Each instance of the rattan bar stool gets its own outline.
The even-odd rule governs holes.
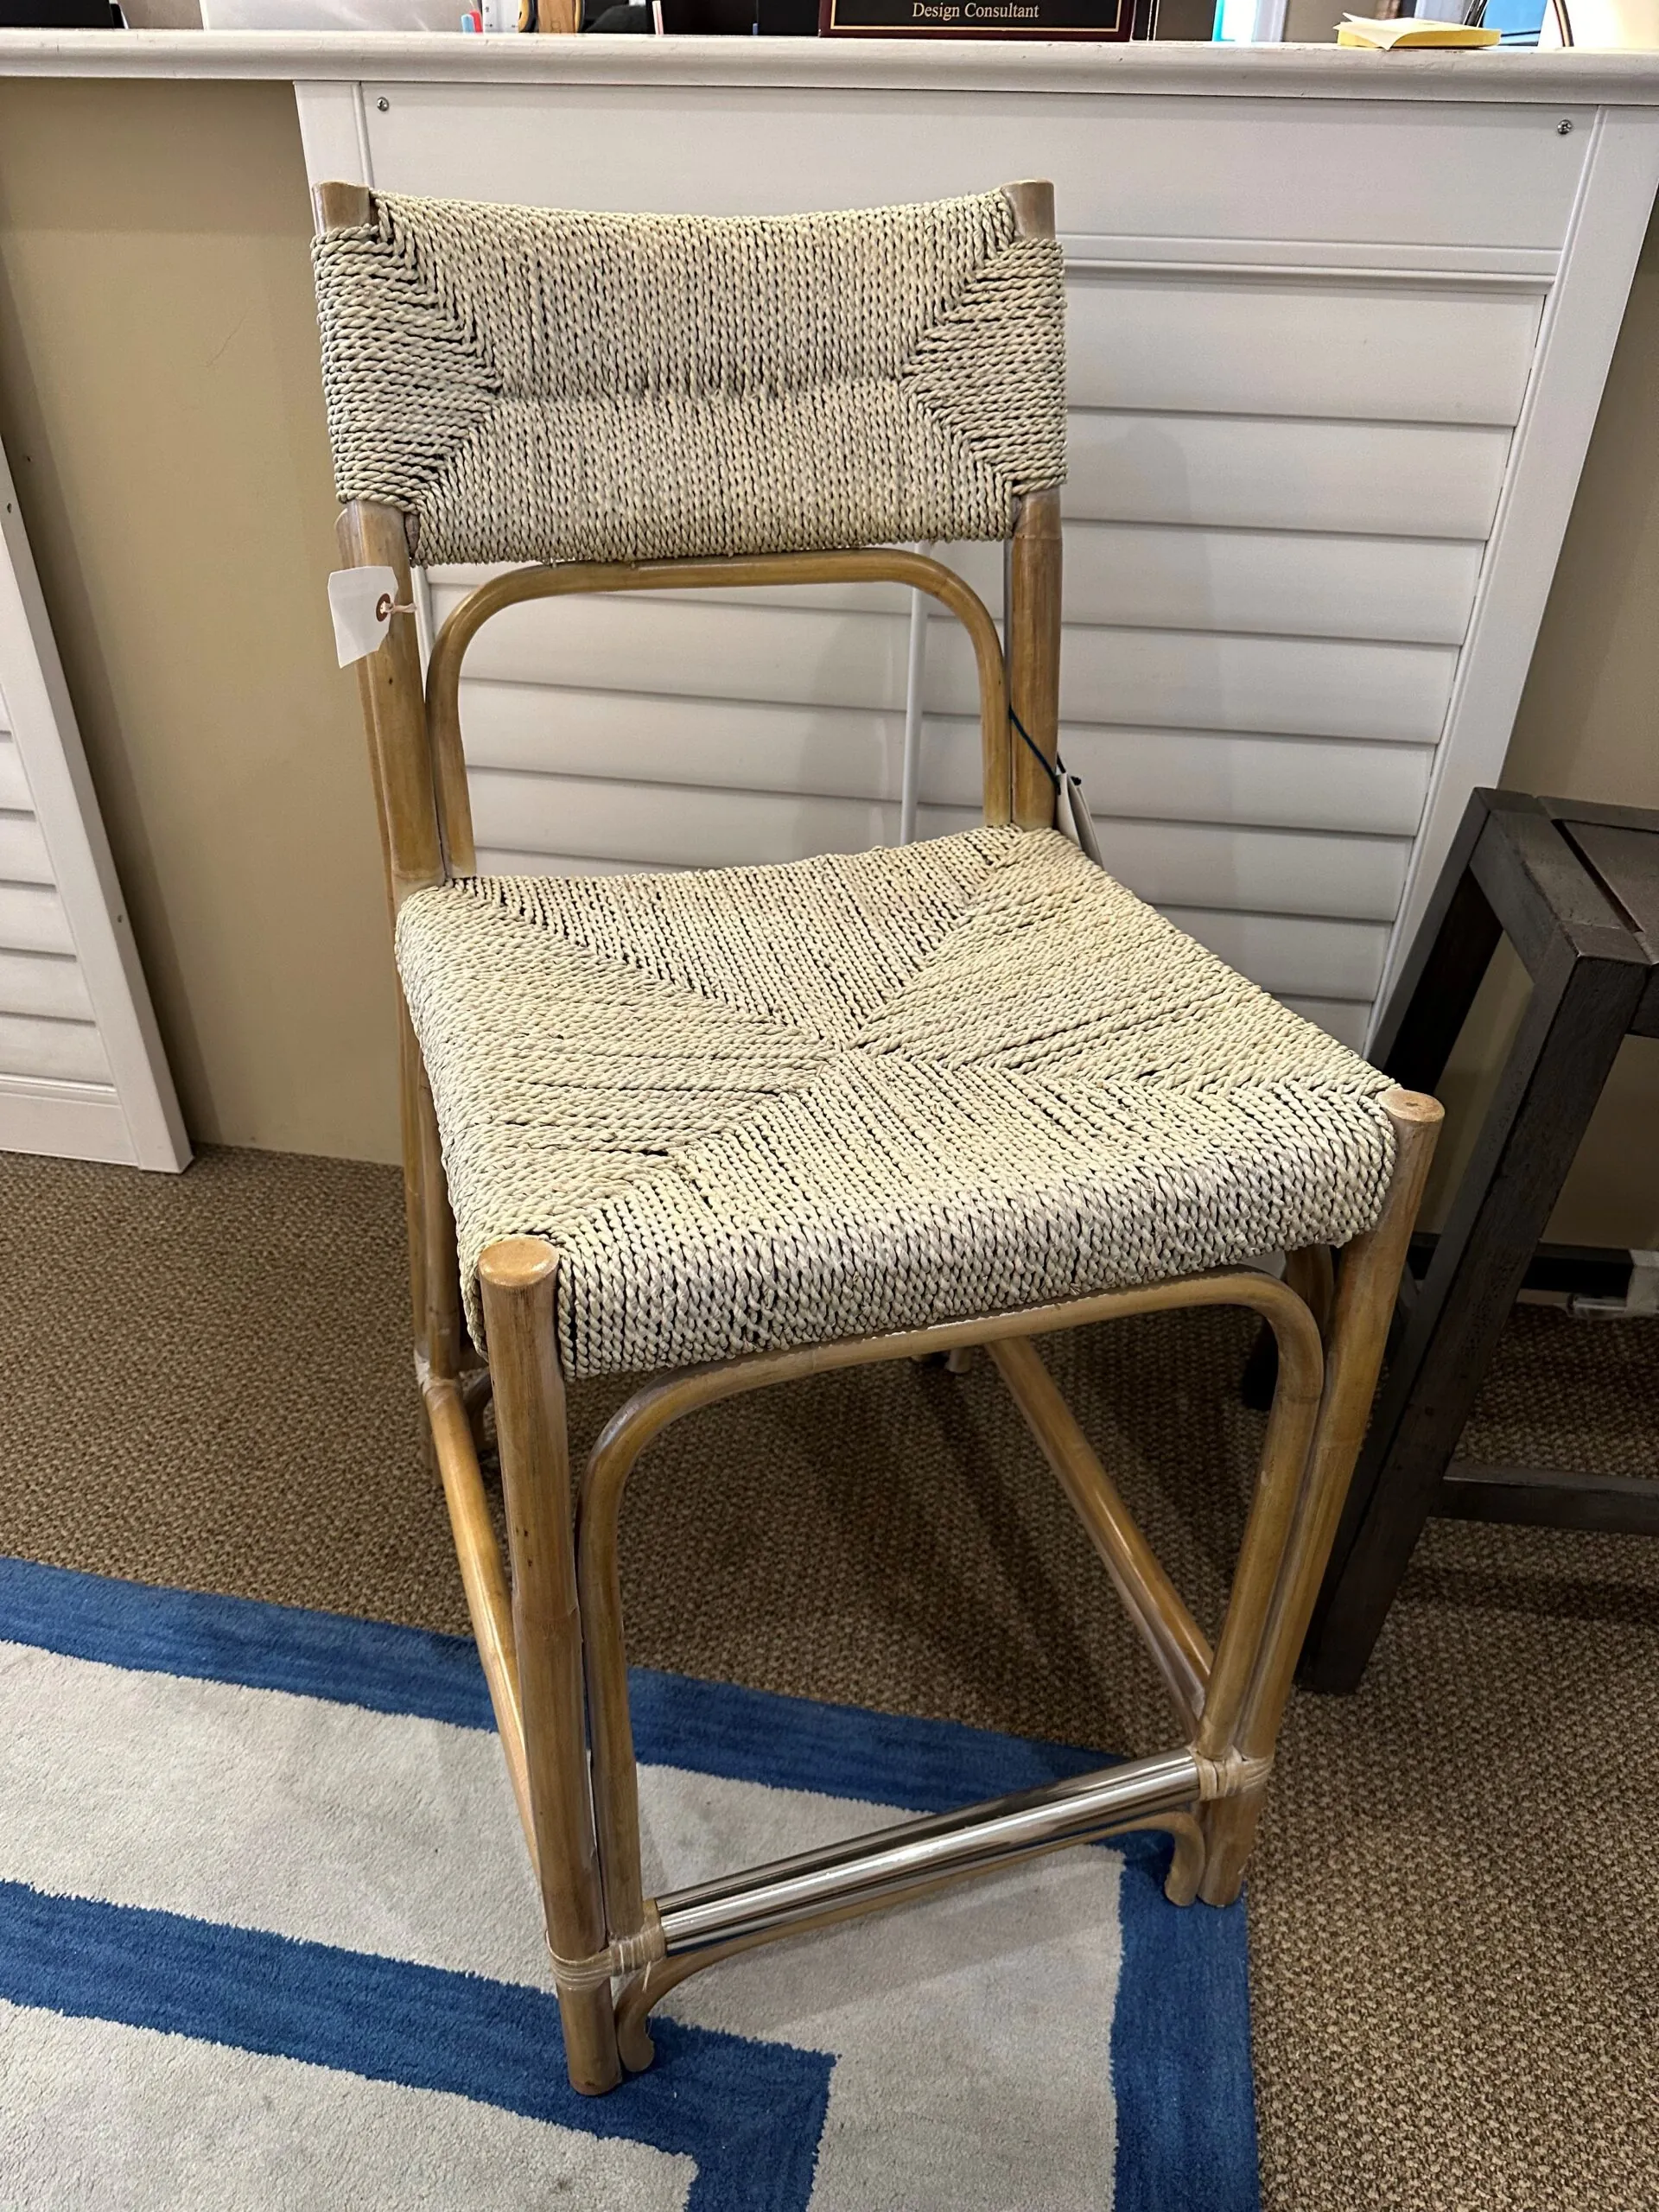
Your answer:
[[[359,666],[404,995],[404,1116],[417,1363],[475,1630],[543,1897],[573,2083],[596,2094],[651,2059],[648,2012],[685,1974],[758,1942],[928,1893],[947,1881],[1137,1827],[1172,1832],[1171,1897],[1228,1902],[1241,1885],[1296,1658],[1370,1403],[1386,1326],[1440,1116],[1247,982],[1128,894],[1055,829],[1065,391],[1063,275],[1049,186],[1032,183],[925,206],[768,220],[602,216],[402,199],[336,184],[319,188],[315,273],[345,561],[391,569],[405,607],[411,562],[512,563],[449,614],[423,670],[407,612]],[[616,1558],[619,1500],[638,1454],[666,1424],[705,1404],[812,1371],[985,1346],[1086,1527],[1172,1694],[1181,1742],[1171,1753],[645,1899]],[[548,880],[478,875],[459,722],[458,680],[469,641],[499,609],[550,594],[853,580],[919,587],[965,626],[980,682],[984,827],[899,849],[680,875]],[[1253,1308],[1276,1333],[1280,1376],[1226,1616],[1212,1651],[1058,1395],[1031,1339],[1115,1315],[1224,1303]],[[643,1378],[592,1452],[573,1515],[563,1391],[570,1377],[621,1373]],[[950,569],[895,546],[972,538],[1007,544],[1005,627]],[[493,1391],[510,1541],[500,1557],[479,1470],[476,1423]],[[1275,1248],[1289,1254],[1285,1281],[1246,1262]]]

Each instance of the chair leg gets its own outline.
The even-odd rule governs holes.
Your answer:
[[[1377,1226],[1345,1247],[1337,1283],[1322,1400],[1294,1519],[1287,1536],[1270,1595],[1236,1623],[1231,1605],[1217,1655],[1215,1681],[1220,1685],[1230,1637],[1237,1637],[1236,1693],[1211,1695],[1198,1741],[1200,1753],[1220,1763],[1240,1762],[1257,1772],[1243,1789],[1213,1801],[1205,1808],[1206,1864],[1199,1894],[1211,1904],[1227,1904],[1238,1894],[1265,1795],[1267,1776],[1296,1665],[1369,1416],[1401,1274],[1443,1114],[1438,1101],[1395,1090],[1382,1101],[1395,1131],[1395,1164]]]
[[[1328,1341],[1335,1294],[1333,1255],[1329,1247],[1319,1245],[1293,1251],[1286,1255],[1285,1280],[1309,1307],[1319,1327],[1322,1340]]]
[[[442,1380],[459,1379],[467,1349],[454,1221],[445,1176],[435,1106],[406,1007],[402,1010],[406,1206],[410,1225],[412,1284],[416,1304],[416,1338],[430,1376]]]
[[[594,1447],[581,1484],[577,1516],[577,1565],[592,1738],[592,1773],[607,1920],[613,1936],[629,1936],[642,1927],[645,1916],[638,1782],[629,1701],[619,1556],[619,1515],[623,1490],[639,1452],[655,1430],[629,1424],[632,1402],[609,1423]]]
[[[612,1939],[622,1942],[649,1936],[652,1911],[643,1896],[638,1779],[629,1709],[619,1555],[619,1516],[624,1489],[640,1452],[664,1427],[694,1408],[795,1374],[906,1357],[941,1357],[964,1346],[967,1325],[984,1330],[986,1344],[1040,1332],[1044,1324],[1062,1329],[1113,1313],[1239,1302],[1274,1315],[1288,1333],[1287,1370],[1312,1376],[1304,1391],[1287,1390],[1280,1410],[1276,1464],[1288,1459],[1300,1472],[1317,1406],[1319,1363],[1317,1333],[1305,1311],[1275,1283],[1248,1273],[1109,1294],[1029,1316],[995,1317],[982,1324],[951,1325],[837,1346],[797,1348],[662,1377],[644,1386],[615,1413],[594,1446],[581,1484],[576,1550],[592,1757],[592,1782],[607,1923]],[[643,1980],[634,1977],[618,1999],[617,2022],[622,2061],[631,2071],[644,2070],[653,2057],[645,2021],[655,1996],[690,1967],[671,1973],[659,1961]],[[1167,1888],[1173,1899],[1191,1903],[1203,1867],[1203,1840],[1195,1819],[1170,1819],[1178,1840]]]
[[[569,2079],[578,2091],[596,2095],[621,2078],[608,1976],[594,1982],[573,1969],[602,1950],[606,1936],[587,1758],[581,1627],[577,1601],[563,1388],[557,1363],[554,1311],[558,1254],[541,1240],[515,1237],[486,1249],[479,1268],[492,1370],[512,1576],[513,1616],[531,1808],[548,1941],[553,1952]]]

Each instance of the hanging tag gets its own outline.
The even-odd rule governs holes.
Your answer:
[[[396,609],[397,576],[390,566],[372,566],[333,572],[328,578],[328,594],[340,664],[342,668],[377,651],[388,634],[391,616]]]
[[[1082,852],[1096,866],[1104,867],[1096,830],[1079,778],[1068,773],[1061,775],[1057,791],[1057,826],[1077,843]]]

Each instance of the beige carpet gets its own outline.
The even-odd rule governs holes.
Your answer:
[[[1270,2212],[1640,2212],[1659,2206],[1659,1560],[1651,1541],[1434,1524],[1358,1698],[1297,1701],[1252,1885],[1250,1906],[1264,2194]],[[175,1179],[0,1154],[0,1550],[83,1568],[462,1630],[466,1624],[437,1491],[423,1454],[406,1342],[399,1182],[391,1171],[289,1157],[219,1152]],[[989,1374],[906,1368],[823,1379],[702,1414],[652,1450],[637,1478],[625,1535],[632,1656],[659,1667],[1135,1751],[1170,1741],[1155,1681],[1119,1621],[1096,1564]],[[1213,1624],[1260,1425],[1236,1398],[1249,1325],[1218,1315],[1138,1320],[1053,1344],[1055,1370],[1198,1611]],[[1517,1313],[1468,1448],[1476,1454],[1659,1475],[1659,1322],[1590,1325],[1531,1308]],[[617,1393],[588,1385],[575,1411],[591,1430]]]

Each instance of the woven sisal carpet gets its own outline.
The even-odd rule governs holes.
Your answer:
[[[1659,2206],[1659,1895],[1652,1837],[1659,1776],[1659,1549],[1649,1541],[1434,1524],[1359,1696],[1295,1704],[1250,1895],[1263,2195],[1271,2212],[1651,2211]],[[392,1171],[279,1155],[216,1153],[179,1180],[0,1154],[0,1284],[7,1377],[0,1399],[0,1551],[81,1568],[458,1630],[466,1624],[437,1490],[423,1462],[406,1345],[399,1182]],[[990,1375],[907,1367],[822,1379],[703,1414],[653,1449],[636,1478],[625,1538],[632,1656],[645,1663],[780,1690],[1142,1751],[1172,1740],[1155,1680],[1119,1621],[1098,1568]],[[1223,1315],[1136,1320],[1052,1344],[1053,1367],[1195,1607],[1212,1629],[1260,1426],[1236,1398],[1249,1325]],[[1583,1325],[1530,1308],[1517,1314],[1469,1444],[1472,1452],[1659,1476],[1659,1322]],[[586,1385],[575,1415],[590,1432],[619,1394]]]

